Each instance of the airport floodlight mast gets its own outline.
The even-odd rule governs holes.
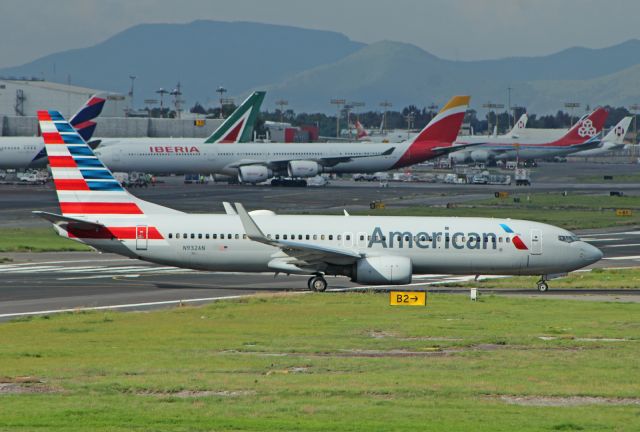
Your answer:
[[[129,75],[129,79],[131,80],[131,84],[129,93],[130,101],[130,106],[129,111],[133,113],[134,107],[134,82],[137,76],[133,75]]]
[[[488,102],[482,105],[483,107],[488,109],[487,116],[487,135],[491,135],[492,131],[490,127],[490,114],[493,109],[495,116],[495,122],[496,134],[499,126],[498,118],[498,114],[495,110],[504,108],[504,104],[498,104],[490,102]]]
[[[161,87],[160,89],[155,92],[159,94],[160,94],[160,114],[161,118],[164,118],[164,110],[163,112],[164,105],[163,98],[164,100],[164,95],[169,93],[170,92]]]
[[[637,119],[638,111],[640,111],[640,104],[635,103],[629,106],[629,110],[634,113],[634,133],[633,144],[630,148],[631,152],[632,159],[633,158],[637,151],[638,145],[638,140]]]
[[[393,105],[392,103],[386,100],[379,104],[383,109],[383,123],[382,121],[383,127],[383,131],[387,131],[387,112],[389,108]]]
[[[223,119],[223,96],[227,91],[227,89],[222,86],[219,86],[216,90],[217,93],[219,93],[220,107],[220,114],[219,118]]]
[[[511,116],[512,112],[511,101],[511,93],[513,89],[509,86],[507,89],[507,108],[508,124],[508,128],[511,129],[512,127]],[[514,117],[514,121],[515,123],[515,119]]]
[[[336,138],[339,138],[340,134],[339,135],[340,129],[340,121],[341,107],[346,104],[346,100],[344,99],[331,99],[330,102],[331,104],[336,105],[337,109],[336,124]]]
[[[581,103],[577,102],[566,102],[565,104],[564,102],[564,107],[569,109],[570,111],[570,127],[574,126],[573,125],[573,113],[575,108],[579,108],[581,105]]]
[[[287,106],[288,106],[288,101],[283,99],[280,99],[275,102],[275,103],[278,107],[279,105],[280,113],[280,122],[283,123],[284,121],[284,107]]]
[[[182,95],[180,82],[178,82],[176,88],[173,89],[170,93],[174,98],[174,105],[176,113],[176,117],[179,119],[181,116],[181,107],[182,99],[179,97]]]
[[[409,139],[410,135],[410,131],[412,130],[414,123],[415,117],[415,113],[414,111],[410,111],[405,117],[405,118],[407,122],[407,139]]]

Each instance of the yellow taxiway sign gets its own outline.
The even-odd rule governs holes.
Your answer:
[[[427,298],[425,291],[391,291],[390,294],[389,301],[391,306],[426,306],[426,302]]]

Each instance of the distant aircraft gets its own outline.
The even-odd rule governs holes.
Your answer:
[[[572,154],[572,156],[589,157],[596,156],[600,156],[616,150],[620,150],[625,147],[624,139],[627,133],[632,120],[633,120],[633,115],[625,117],[605,135],[600,146],[596,148],[589,150],[580,151]]]
[[[60,235],[90,245],[98,250],[166,265],[213,271],[266,272],[309,275],[308,289],[323,291],[327,288],[326,275],[346,276],[356,283],[370,285],[408,285],[416,273],[543,275],[537,285],[540,291],[546,291],[548,276],[565,273],[594,263],[602,257],[602,252],[564,229],[536,222],[493,218],[348,216],[278,215],[267,211],[247,212],[239,202],[234,208],[225,203],[226,214],[188,214],[138,199],[127,192],[114,178],[81,137],[57,111],[39,111],[38,116],[62,214],[34,212],[52,223]],[[452,115],[447,108],[442,114],[447,117]]]
[[[550,141],[527,140],[511,137],[504,137],[488,138],[487,142],[478,145],[472,149],[466,149],[462,151],[453,153],[450,158],[459,163],[467,161],[480,162],[490,162],[500,160],[531,160],[548,158],[556,156],[563,156],[580,151],[598,147],[601,141],[598,136],[602,129],[609,113],[603,108],[599,108],[579,121],[561,138]],[[476,137],[459,137],[454,145],[468,145],[472,143],[477,143]]]
[[[46,152],[41,138],[35,137],[0,137],[0,169],[12,169],[43,168],[47,166]],[[90,141],[96,127],[96,123],[93,120],[99,116],[102,111],[107,97],[107,93],[99,93],[90,97],[88,100],[70,120],[70,124],[77,130],[86,141]],[[89,143],[95,146],[99,142]]]
[[[387,144],[379,143],[281,143],[229,145],[200,145],[182,146],[172,145],[109,146],[99,150],[97,154],[108,167],[115,171],[139,171],[159,174],[164,173],[186,174],[191,173],[211,173],[235,176],[242,182],[257,183],[276,177],[308,178],[323,173],[371,173],[404,167],[447,154],[453,150],[452,143],[456,137],[469,102],[470,96],[455,96],[449,102],[413,140],[400,143]]]

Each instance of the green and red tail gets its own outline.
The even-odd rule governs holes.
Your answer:
[[[218,143],[222,144],[250,142],[255,122],[266,93],[263,91],[256,91],[245,100],[213,133],[210,137],[205,140],[205,143]]]

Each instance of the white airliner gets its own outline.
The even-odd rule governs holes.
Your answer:
[[[11,137],[0,137],[0,169],[11,169],[44,168],[47,164],[46,154],[41,137]],[[106,100],[106,94],[99,93],[90,97],[89,99],[70,120],[71,125],[78,131],[86,141],[90,140],[96,127],[96,123],[93,120],[100,115]]]
[[[200,146],[194,145],[177,149],[176,145],[125,145],[110,145],[97,150],[96,155],[113,171],[141,171],[159,174],[164,173],[186,174],[191,173],[211,173],[237,176],[241,182],[258,183],[273,177],[287,177],[304,178],[313,177],[321,173],[373,173],[407,166],[448,154],[451,150],[470,100],[470,96],[455,96],[446,105],[412,141],[391,144],[375,143],[324,143],[300,144],[268,143],[232,145],[223,144]]]
[[[542,275],[537,287],[542,291],[548,290],[546,280],[552,275],[562,274],[594,263],[602,257],[600,250],[582,241],[570,232],[550,225],[522,220],[455,217],[399,217],[341,216],[278,215],[264,210],[249,213],[237,202],[234,210],[226,203],[227,214],[188,214],[141,200],[125,191],[84,141],[57,111],[40,111],[38,115],[62,214],[35,212],[40,216],[52,222],[60,235],[85,243],[99,250],[166,265],[213,271],[267,272],[309,275],[308,288],[322,292],[328,287],[324,275],[345,275],[358,284],[381,285],[408,285],[415,273]]]
[[[624,139],[627,133],[633,118],[632,116],[625,117],[605,135],[600,146],[593,149],[581,151],[571,154],[571,156],[590,157],[604,155],[612,151],[619,150],[625,147]]]

